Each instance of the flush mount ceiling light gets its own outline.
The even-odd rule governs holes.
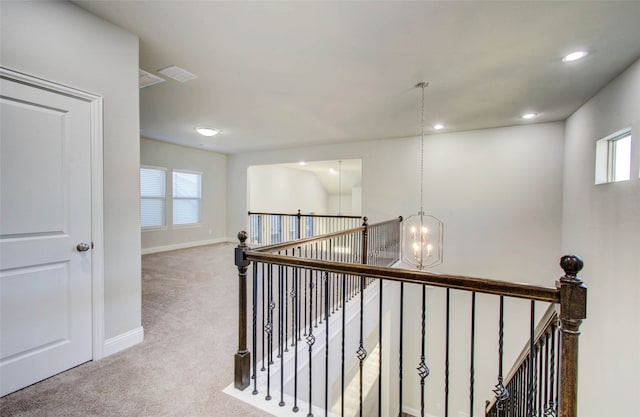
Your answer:
[[[583,58],[587,56],[589,52],[583,51],[575,51],[563,57],[562,61],[565,62],[570,62],[578,60]]]
[[[537,115],[537,113],[526,113],[522,115],[521,118],[527,120],[535,118]]]
[[[220,132],[218,131],[220,130],[206,127],[196,127],[195,130],[201,135],[209,137],[217,135]]]
[[[175,66],[170,66],[160,70],[158,72],[177,81],[182,82],[186,82],[198,78],[198,76],[184,69],[174,65]]]

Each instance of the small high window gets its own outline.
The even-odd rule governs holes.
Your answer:
[[[596,146],[596,168],[595,183],[598,184],[625,181],[630,179],[631,165],[631,133],[630,129],[624,129],[597,141]]]

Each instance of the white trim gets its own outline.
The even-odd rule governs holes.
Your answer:
[[[144,330],[142,326],[131,330],[114,337],[105,340],[103,349],[104,357],[106,357],[143,342],[144,338]]]
[[[91,233],[93,246],[92,255],[92,356],[94,360],[104,357],[103,347],[104,337],[104,244],[103,203],[103,101],[101,96],[35,77],[0,66],[0,76],[9,79],[22,83],[68,95],[86,101],[90,104],[91,148]]]
[[[224,238],[219,238],[197,241],[187,242],[155,247],[145,248],[141,250],[142,255],[155,253],[175,250],[188,248],[221,243],[234,242],[234,240],[225,236]]]
[[[92,234],[92,284],[93,326],[93,360],[99,360],[104,356],[103,343],[105,338],[104,331],[104,251],[103,194],[103,100],[100,96],[91,102],[91,166]]]

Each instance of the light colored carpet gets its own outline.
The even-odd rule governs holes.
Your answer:
[[[222,389],[233,381],[233,355],[237,348],[237,269],[233,264],[233,244],[221,244],[142,256],[142,321],[145,332],[145,342],[99,361],[87,363],[0,399],[0,413],[2,417],[17,416],[42,417],[75,416],[198,417],[265,416],[265,412],[253,408],[223,393]]]

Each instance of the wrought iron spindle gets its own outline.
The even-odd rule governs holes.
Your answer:
[[[359,416],[362,417],[363,415],[363,365],[364,361],[367,356],[367,352],[363,344],[363,336],[364,302],[364,289],[365,277],[361,275],[360,280],[360,320],[359,347],[356,353],[359,360]]]
[[[300,284],[299,275],[300,270],[297,267],[294,271],[295,289],[294,295],[295,299],[294,301],[295,307],[294,313],[295,317],[295,321],[297,324],[297,337],[294,337],[294,404],[292,410],[294,412],[300,411],[297,403],[298,381],[298,343],[300,335],[300,319],[299,314],[300,312],[299,295]]]
[[[306,337],[306,341],[308,346],[309,374],[309,385],[308,389],[309,393],[309,411],[306,417],[313,417],[312,408],[312,349],[315,342],[315,338],[313,334],[313,321],[312,317],[313,311],[313,288],[314,286],[313,279],[309,279],[309,326],[308,333]]]
[[[399,324],[399,360],[398,365],[399,387],[399,416],[402,417],[403,401],[403,327],[404,305],[404,282],[400,282],[400,309],[399,313],[400,317]]]
[[[262,341],[261,345],[262,355],[261,371],[264,372],[265,370],[265,328],[266,330],[265,323],[265,308],[266,304],[265,297],[265,266],[267,266],[263,263],[261,264],[262,268],[262,332],[261,330]]]
[[[378,326],[379,330],[378,333],[378,347],[379,351],[378,366],[378,417],[382,417],[382,406],[381,402],[382,396],[382,369],[383,347],[382,342],[383,324],[382,320],[383,316],[382,314],[383,308],[383,280],[379,278],[379,297]]]
[[[557,392],[554,388],[556,385],[556,366],[555,362],[556,354],[556,333],[557,329],[555,324],[552,324],[550,347],[550,363],[549,367],[550,377],[549,381],[550,385],[549,396],[549,402],[546,408],[544,413],[545,417],[556,417],[557,413],[557,407],[556,409],[557,399]]]
[[[284,332],[286,332],[287,324],[283,326],[284,312],[287,304],[286,299],[286,294],[284,294],[285,288],[285,282],[283,281],[284,267],[280,266],[279,268],[278,281],[278,308],[279,320],[278,324],[279,336],[279,344],[278,349],[280,361],[280,399],[279,406],[284,406],[284,365],[284,350],[283,350],[287,343],[284,339]]]
[[[284,348],[284,352],[289,352],[288,345],[288,332],[289,312],[288,305],[289,307],[288,299],[289,293],[288,295],[289,277],[289,269],[290,268],[286,267],[282,269],[284,272],[284,281],[282,290],[283,294],[284,310],[284,337],[283,342]],[[289,254],[286,250],[285,255]],[[282,325],[282,321],[280,324]]]
[[[470,409],[469,416],[472,417],[474,416],[474,398],[475,376],[475,334],[476,312],[476,293],[472,291],[471,298],[472,296],[471,311],[471,330],[470,365],[470,378],[469,382],[470,388]]]
[[[347,278],[343,273],[342,278],[342,321],[341,344],[341,416],[344,417],[345,410],[344,407],[345,381],[345,345],[346,325],[345,321],[346,313],[346,288]]]
[[[270,369],[273,362],[272,352],[273,344],[272,346],[273,338],[273,309],[275,308],[275,304],[273,300],[273,265],[269,265],[268,270],[268,295],[269,299],[267,325],[264,327],[267,334],[267,341],[268,345],[267,352],[268,357],[267,366],[267,393],[265,399],[268,401],[272,398],[270,394],[270,384],[271,380],[270,375]]]
[[[529,354],[529,361],[527,379],[527,417],[535,417],[535,383],[536,379],[535,360],[535,302],[531,300],[530,323]]]
[[[326,340],[325,349],[325,408],[325,417],[328,417],[328,398],[329,376],[329,347],[330,343],[329,338],[329,304],[330,296],[329,281],[329,273],[325,271],[325,292],[324,296],[325,302],[325,342]]]
[[[257,348],[257,319],[258,287],[258,265],[254,264],[253,267],[252,298],[252,350],[253,354],[252,360],[253,370],[254,388],[252,392],[253,396],[258,394],[257,385],[257,354],[256,356]]]
[[[445,379],[444,390],[445,394],[444,411],[444,417],[448,417],[449,413],[449,370],[450,362],[449,364],[450,356],[450,289],[448,288],[446,289],[445,310]]]
[[[504,333],[504,297],[500,295],[499,320],[499,333],[498,356],[498,382],[493,391],[496,396],[498,416],[502,416],[505,408],[505,402],[509,397],[509,392],[503,384],[503,355]]]
[[[425,361],[426,321],[426,287],[423,283],[422,288],[422,298],[421,321],[421,354],[419,366],[417,368],[420,379],[421,392],[420,393],[420,411],[421,417],[424,417],[425,413],[425,379],[429,376],[430,371]]]

